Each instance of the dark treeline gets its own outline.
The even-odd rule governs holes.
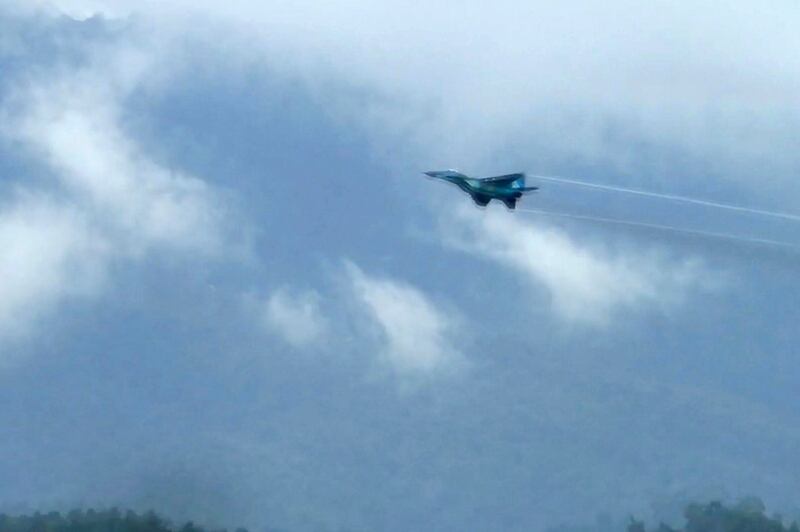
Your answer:
[[[175,525],[152,512],[138,514],[132,511],[123,512],[114,508],[109,510],[98,511],[92,510],[73,510],[64,515],[58,512],[42,513],[38,512],[32,515],[20,516],[12,516],[0,514],[0,532],[228,532],[220,529],[212,530],[197,526],[190,522],[182,525]],[[248,532],[240,528],[235,532]]]
[[[713,502],[706,504],[689,504],[683,513],[686,521],[684,528],[674,528],[662,523],[657,527],[648,529],[643,522],[632,519],[628,527],[628,532],[775,532],[800,532],[797,522],[786,525],[780,516],[769,517],[764,514],[765,508],[759,499],[748,498],[730,508],[719,502]]]
[[[152,512],[138,514],[132,511],[123,512],[115,508],[108,510],[74,510],[64,514],[55,512],[18,516],[0,514],[0,532],[228,532],[223,529],[210,529],[195,525],[191,522],[180,525],[176,525]],[[800,527],[795,521],[787,525],[780,516],[767,517],[763,504],[757,499],[749,498],[729,507],[719,502],[688,505],[684,511],[685,523],[682,528],[674,528],[664,523],[653,527],[647,527],[644,522],[631,518],[626,532],[800,532]],[[616,532],[610,523],[606,523],[610,530],[591,529],[600,532]],[[234,532],[248,532],[240,527]],[[579,529],[559,528],[554,530],[577,530]],[[591,530],[586,527],[579,530]]]

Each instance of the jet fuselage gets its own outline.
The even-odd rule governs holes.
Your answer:
[[[428,176],[453,183],[471,196],[477,205],[483,206],[487,205],[491,199],[496,199],[504,202],[510,209],[514,209],[517,201],[526,192],[535,190],[539,187],[525,187],[525,174],[514,174],[485,178],[473,178],[465,175],[455,170],[425,171]]]

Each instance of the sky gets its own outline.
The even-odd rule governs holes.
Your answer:
[[[795,3],[641,2],[440,2],[421,9],[396,0],[316,2],[65,0],[1,0],[0,10],[0,461],[0,511],[48,510],[75,506],[153,508],[175,519],[262,531],[542,530],[585,525],[598,531],[633,514],[649,520],[676,519],[685,500],[758,495],[771,511],[799,517],[800,417],[797,249],[525,212],[525,207],[800,244],[795,221],[546,181],[512,213],[497,203],[480,210],[460,190],[424,177],[423,170],[450,168],[481,176],[523,171],[787,213],[800,213],[800,54],[800,10]]]

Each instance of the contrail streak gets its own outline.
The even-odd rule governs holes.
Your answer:
[[[562,183],[597,189],[626,193],[699,205],[778,218],[795,221],[800,221],[800,215],[757,209],[699,199],[676,195],[656,193],[642,190],[599,184],[583,181],[555,176],[533,175],[527,174],[530,177],[546,181]]]
[[[592,221],[646,228],[698,236],[758,244],[777,246],[791,249],[800,250],[800,245],[787,242],[751,237],[746,237],[725,233],[721,233],[679,228],[679,227],[618,219],[576,214],[556,212],[538,209],[529,209],[516,209],[517,212],[523,212],[555,217],[567,218]]]

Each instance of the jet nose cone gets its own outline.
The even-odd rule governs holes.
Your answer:
[[[425,171],[427,172],[422,172],[426,175],[430,177],[436,177],[437,173],[436,171]]]

